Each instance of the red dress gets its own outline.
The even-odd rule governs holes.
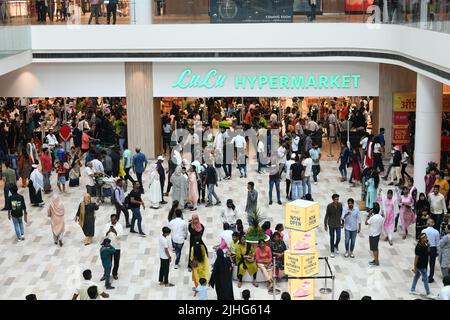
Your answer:
[[[367,147],[365,159],[365,166],[368,167],[373,167],[373,142],[369,142],[368,146]]]
[[[351,174],[352,180],[359,181],[361,181],[361,171],[360,162],[360,158],[358,154],[352,156],[351,167],[352,165],[352,172]]]

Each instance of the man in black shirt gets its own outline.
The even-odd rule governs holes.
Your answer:
[[[141,222],[142,224],[142,218],[140,208],[141,204],[142,206],[145,211],[145,205],[141,197],[141,186],[139,182],[135,181],[133,185],[133,190],[129,193],[128,198],[129,196],[129,207],[132,212],[132,218],[131,222],[130,233],[138,233],[134,230],[136,219],[139,231],[139,235],[144,236],[146,236],[142,229]]]
[[[10,192],[13,194],[8,198],[7,204],[8,214],[8,219],[13,221],[14,227],[16,234],[18,242],[19,241],[25,240],[24,233],[24,229],[22,219],[23,216],[26,224],[27,222],[27,214],[25,201],[23,196],[18,193],[18,189],[16,185],[12,185],[10,188]]]
[[[415,249],[415,256],[414,265],[412,271],[414,273],[414,277],[413,282],[411,288],[410,294],[416,295],[419,294],[415,291],[416,285],[421,276],[422,278],[426,292],[426,296],[430,299],[435,299],[435,297],[431,294],[428,282],[427,270],[429,253],[428,243],[427,235],[424,233],[420,234],[418,243]]]
[[[291,165],[290,170],[290,179],[292,182],[292,200],[296,200],[301,198],[303,194],[303,180],[305,171],[303,166],[300,161],[300,157],[297,155],[295,159],[295,163]]]
[[[209,163],[206,170],[206,181],[208,188],[208,202],[206,206],[207,207],[213,206],[212,199],[213,195],[216,200],[216,204],[217,206],[221,204],[221,202],[214,189],[218,185],[217,180],[217,173],[215,169],[211,163]]]
[[[341,237],[341,228],[343,227],[341,218],[343,209],[342,203],[339,202],[339,194],[333,194],[332,197],[333,202],[329,204],[326,209],[326,213],[324,221],[324,225],[325,231],[329,231],[330,239],[330,248],[331,252],[330,256],[333,258],[335,257],[335,253],[339,254],[338,248]]]

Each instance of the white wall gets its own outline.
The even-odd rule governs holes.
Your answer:
[[[65,96],[126,96],[125,85],[125,74],[124,63],[103,63],[99,64],[91,63],[44,63],[42,64],[32,64],[4,75],[0,77],[0,96],[7,97],[20,97],[24,96],[28,97]]]
[[[306,51],[329,50],[346,51],[350,50],[380,52],[399,54],[427,63],[448,72],[450,71],[450,48],[450,34],[436,32],[394,25],[381,25],[350,23],[320,23],[314,24],[295,23],[291,24],[231,24],[227,25],[203,24],[143,25],[145,26],[125,25],[109,26],[105,25],[85,26],[31,26],[32,48],[37,52],[117,51],[176,52],[233,51]]]

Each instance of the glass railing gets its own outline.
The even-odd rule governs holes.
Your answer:
[[[337,22],[398,24],[443,32],[450,33],[450,0],[182,0],[39,0],[0,0],[0,23],[7,24],[83,24],[94,23],[105,24],[109,23],[124,24],[142,24],[223,23],[300,23]]]

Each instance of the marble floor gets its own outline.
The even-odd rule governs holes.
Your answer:
[[[103,271],[99,256],[100,232],[114,210],[110,203],[103,204],[97,214],[96,225],[97,231],[93,245],[84,246],[82,231],[74,219],[84,188],[72,188],[65,196],[56,191],[52,195],[43,197],[47,203],[52,196],[63,197],[66,210],[66,231],[63,248],[58,247],[53,244],[46,208],[29,208],[29,220],[25,228],[25,241],[17,243],[12,224],[7,218],[6,212],[2,211],[0,222],[0,299],[23,299],[27,293],[35,293],[39,299],[70,299],[81,280],[81,272],[88,267],[92,270],[94,280],[98,283]],[[365,295],[370,295],[375,299],[409,299],[416,298],[408,294],[411,283],[415,241],[411,235],[404,241],[399,233],[395,233],[393,247],[383,240],[380,244],[380,267],[370,268],[368,264],[370,257],[367,229],[364,225],[357,239],[354,259],[343,257],[344,245],[342,240],[340,245],[341,255],[328,259],[335,277],[335,300],[343,289],[349,291],[352,299],[359,299]],[[171,267],[169,279],[177,286],[170,288],[161,288],[157,282],[159,268],[158,239],[161,228],[166,224],[169,204],[158,210],[146,209],[143,213],[143,228],[148,237],[141,238],[126,231],[122,241],[122,255],[118,280],[112,283],[117,289],[109,291],[112,299],[193,299],[191,276],[183,262],[182,268],[175,270]],[[268,205],[268,174],[256,174],[254,165],[250,165],[248,179],[240,179],[237,170],[233,170],[233,180],[220,182],[217,190],[222,202],[229,198],[234,200],[240,213],[245,209],[246,181],[254,181],[259,194],[259,206],[273,226],[283,221],[283,205]],[[312,185],[313,198],[320,203],[321,222],[327,205],[331,200],[331,193],[339,193],[343,202],[350,197],[360,199],[360,187],[353,188],[347,183],[340,183],[335,161],[323,162],[318,185]],[[210,252],[210,261],[213,262],[212,247],[218,243],[221,230],[220,207],[205,208],[201,205],[197,211],[206,229],[204,238]],[[240,297],[241,291],[248,288],[255,299],[274,299],[264,287],[255,288],[250,284],[244,284],[240,290],[234,282],[235,297]],[[319,256],[329,256],[328,236],[322,225],[317,230]],[[322,279],[316,282],[316,299],[332,299],[331,294],[320,294],[319,289],[325,286]],[[436,282],[431,285],[432,292],[437,294],[441,286],[441,274],[436,266]],[[283,281],[277,287],[282,291],[287,291],[287,282]],[[28,190],[20,188],[20,193],[29,201]],[[419,281],[417,290],[424,293],[423,284]],[[282,197],[285,201],[285,183],[282,182]],[[187,250],[183,249],[183,261],[187,261]],[[215,299],[215,292],[210,288],[209,297]],[[190,211],[184,213],[185,219],[189,219]],[[323,276],[324,268],[322,259],[320,270]],[[388,188],[384,180],[381,187]],[[411,225],[409,233],[415,233]],[[4,201],[1,193],[0,202]],[[329,281],[326,286],[332,287]]]

